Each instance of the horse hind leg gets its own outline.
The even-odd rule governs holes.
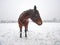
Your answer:
[[[22,38],[22,26],[23,25],[19,24],[20,32],[20,38]]]
[[[20,38],[22,38],[22,27],[20,27]]]

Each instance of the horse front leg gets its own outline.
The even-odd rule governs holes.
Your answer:
[[[26,25],[25,28],[25,37],[27,37],[28,25]]]

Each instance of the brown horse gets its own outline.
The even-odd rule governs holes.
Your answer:
[[[19,16],[18,21],[19,26],[20,30],[20,38],[22,38],[22,26],[26,27],[25,28],[25,37],[27,37],[28,25],[29,19],[28,21],[29,18],[34,22],[39,25],[43,24],[42,23],[42,20],[38,11],[36,8],[36,6],[34,6],[34,9],[30,9],[26,11],[25,11]]]

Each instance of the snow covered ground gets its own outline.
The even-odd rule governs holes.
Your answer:
[[[23,37],[21,38],[19,38],[19,28],[17,23],[0,23],[0,45],[60,45],[60,23],[45,23],[45,22],[40,26],[39,26],[36,24],[32,22],[30,22],[29,25],[28,29],[29,27],[28,33],[28,37],[26,39],[24,36],[24,28],[23,26],[23,30],[22,34],[23,32]]]

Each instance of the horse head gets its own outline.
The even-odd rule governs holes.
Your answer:
[[[40,16],[39,12],[36,7],[36,6],[35,4],[33,11],[32,18],[31,16],[32,21],[39,25],[43,24],[42,23],[42,20]]]

